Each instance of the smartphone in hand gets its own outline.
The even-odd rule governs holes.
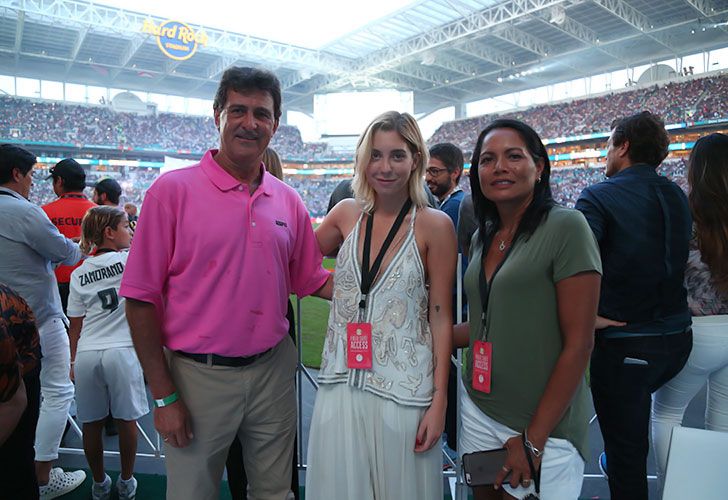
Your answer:
[[[485,451],[480,451],[463,455],[463,464],[464,476],[466,484],[471,487],[493,485],[497,475],[502,469],[505,463],[507,456],[507,450],[504,448]],[[504,478],[504,483],[508,480]]]

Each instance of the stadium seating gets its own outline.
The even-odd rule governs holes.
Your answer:
[[[552,169],[551,184],[555,200],[560,204],[572,207],[583,188],[604,179],[604,164],[599,164],[591,167],[578,166],[557,168]],[[320,216],[325,215],[330,194],[343,177],[336,176],[291,175],[284,180],[299,193],[312,216]],[[126,173],[117,178],[124,190],[124,198],[121,202],[132,202],[138,205],[142,205],[144,193],[158,175],[157,169],[137,168],[129,168]],[[677,182],[684,190],[687,186],[685,174],[686,162],[681,158],[668,158],[660,167],[658,171]],[[31,194],[31,201],[40,204],[47,203],[55,198],[50,181],[35,181]],[[469,193],[470,189],[468,176],[462,176],[460,184],[462,189]],[[88,181],[92,182],[109,174],[102,172],[89,175]],[[36,179],[44,179],[45,173],[36,175]]]
[[[48,144],[65,144],[82,147],[97,146],[116,149],[141,149],[172,153],[179,152],[201,153],[217,145],[218,137],[213,118],[169,113],[161,113],[154,115],[144,115],[114,112],[109,107],[60,103],[0,96],[0,114],[3,118],[0,128],[0,140],[10,139]],[[304,143],[297,127],[281,125],[270,144],[285,159],[297,159],[309,162],[328,154],[326,143]]]
[[[528,123],[545,139],[609,131],[612,121],[616,118],[644,110],[650,110],[662,116],[666,124],[728,117],[728,73],[714,76],[669,83],[661,86],[655,85],[649,87],[555,104],[535,106],[524,110],[500,114],[491,114],[443,123],[428,142],[432,144],[443,142],[452,142],[468,153],[472,152],[478,134],[486,124],[496,118],[514,118]]]

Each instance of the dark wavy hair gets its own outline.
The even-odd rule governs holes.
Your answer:
[[[629,141],[628,156],[633,163],[644,163],[654,167],[658,166],[668,156],[669,137],[666,131],[664,122],[661,117],[648,111],[643,112],[616,120],[612,123],[612,139],[614,147],[622,145],[625,141]]]
[[[699,138],[691,152],[688,169],[688,180],[690,187],[689,202],[695,226],[698,246],[701,253],[701,259],[709,268],[715,287],[724,294],[728,294],[728,136],[720,133],[715,133]]]
[[[555,204],[550,187],[550,163],[546,149],[539,135],[528,125],[520,121],[511,119],[497,119],[488,124],[479,135],[471,160],[471,166],[469,175],[475,216],[478,222],[480,241],[484,243],[501,227],[501,220],[495,204],[485,197],[481,189],[478,172],[480,155],[485,137],[493,130],[507,128],[515,131],[523,140],[534,162],[543,161],[543,169],[540,179],[534,186],[533,198],[526,210],[520,222],[514,237],[513,241],[522,236],[527,240],[543,221]]]
[[[253,91],[260,91],[267,92],[272,96],[274,107],[274,117],[277,121],[281,115],[281,92],[280,83],[277,77],[272,72],[261,69],[249,67],[240,67],[232,66],[225,70],[218,87],[213,103],[213,107],[214,111],[221,111],[225,106],[229,89],[241,93]]]

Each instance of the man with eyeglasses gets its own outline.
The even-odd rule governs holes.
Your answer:
[[[439,202],[438,208],[447,214],[451,219],[457,231],[460,205],[464,197],[464,193],[458,186],[463,169],[464,161],[462,151],[452,143],[439,143],[429,149],[430,158],[426,172],[425,180],[429,189]],[[457,439],[456,435],[457,427],[457,370],[451,370],[448,386],[448,403],[444,433],[447,437],[446,444],[451,449],[445,451],[454,457],[454,453],[449,450],[456,450]],[[453,291],[453,316],[457,314],[456,298],[457,284]],[[453,320],[456,324],[460,318],[454,317]],[[463,271],[465,268],[465,262],[463,262]],[[458,252],[462,253],[459,247]]]
[[[430,157],[425,179],[428,187],[439,203],[439,209],[445,212],[451,219],[457,229],[459,208],[465,193],[458,186],[463,169],[464,161],[462,152],[458,147],[450,143],[441,143],[433,146],[429,149]]]

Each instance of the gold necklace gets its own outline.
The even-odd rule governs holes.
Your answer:
[[[509,231],[508,232],[508,238],[501,238],[500,244],[498,246],[498,250],[503,253],[510,244],[513,236],[513,230]],[[501,230],[499,230],[497,234],[501,232]]]

